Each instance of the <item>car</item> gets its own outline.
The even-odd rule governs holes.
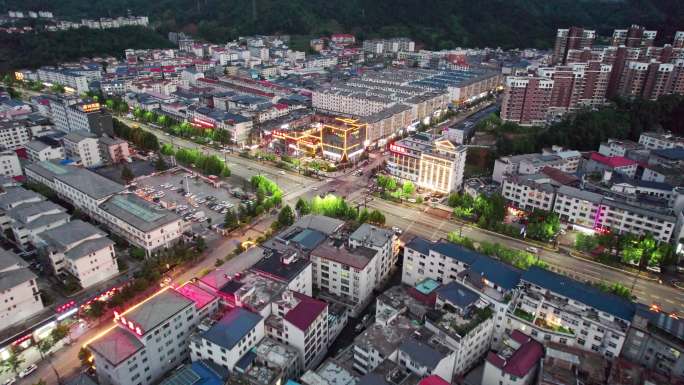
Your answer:
[[[3,384],[4,385],[11,385],[15,383],[16,382],[16,378],[15,377],[11,377],[7,379]]]
[[[393,225],[392,230],[396,235],[400,235],[402,234],[402,230],[398,227]]]
[[[539,250],[535,247],[531,246],[527,246],[525,250],[528,252],[535,254],[539,252]]]
[[[318,187],[314,187],[316,186],[312,187],[313,192],[314,191],[318,191]]]
[[[19,373],[19,377],[22,378],[24,378],[28,376],[32,373],[38,369],[36,368],[38,368],[36,364],[31,364],[22,371]]]

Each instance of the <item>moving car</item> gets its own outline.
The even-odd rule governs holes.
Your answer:
[[[19,373],[19,377],[22,378],[24,378],[28,376],[32,373],[37,370],[37,365],[35,364],[31,364],[22,371]]]
[[[536,247],[528,246],[525,250],[528,252],[535,254],[537,254],[539,251]]]

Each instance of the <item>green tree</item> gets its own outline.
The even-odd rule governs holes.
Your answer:
[[[229,131],[228,130],[220,129],[216,129],[213,133],[213,140],[220,143],[225,144],[230,143],[231,139],[231,136]]]
[[[155,169],[158,171],[164,171],[168,169],[169,168],[168,165],[161,155],[156,159],[155,164]]]
[[[234,209],[230,208],[226,213],[224,219],[224,224],[226,228],[230,229],[235,227],[238,226],[239,222],[238,217]]]
[[[373,224],[380,225],[384,225],[385,223],[385,216],[381,212],[377,210],[374,210],[369,213],[368,218],[368,222]]]
[[[86,316],[92,319],[98,319],[102,316],[103,316],[106,310],[105,303],[101,301],[94,301],[90,303],[89,307],[86,312]]]
[[[92,357],[92,353],[85,346],[81,347],[81,348],[78,353],[78,357],[83,367],[87,367],[91,366],[91,363],[90,358]]]
[[[24,360],[19,354],[15,348],[11,348],[8,358],[0,362],[0,372],[5,373],[11,373],[17,375],[20,369],[24,362]]]
[[[294,209],[298,212],[300,216],[303,216],[309,214],[311,210],[310,206],[308,202],[301,198],[299,198]]]
[[[66,325],[62,323],[60,323],[51,331],[50,336],[51,338],[55,343],[60,341],[69,335],[69,326]]]
[[[133,173],[127,165],[124,165],[124,166],[121,173],[121,177],[127,184],[131,182],[135,177]]]
[[[53,339],[49,337],[41,339],[36,346],[38,351],[39,351],[41,358],[42,359],[44,359],[46,355],[54,345]]]
[[[289,205],[285,205],[280,211],[277,220],[277,222],[281,228],[289,226],[293,224],[294,222],[294,215],[293,211]]]
[[[405,196],[411,196],[413,195],[415,191],[415,187],[413,183],[409,181],[405,181],[407,182],[404,182],[402,187],[402,191]]]
[[[65,88],[63,85],[56,83],[51,86],[50,90],[55,93],[60,93],[60,94],[65,92]]]

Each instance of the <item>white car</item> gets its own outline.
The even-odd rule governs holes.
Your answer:
[[[28,376],[32,373],[37,370],[37,365],[35,364],[31,364],[22,371],[19,373],[19,377],[22,378],[24,378]]]
[[[278,174],[285,175],[285,171],[282,170],[278,172],[280,173]]]
[[[11,385],[15,383],[16,382],[16,378],[14,377],[12,377],[8,379],[2,384],[5,385]]]
[[[537,254],[539,250],[536,247],[528,246],[525,250],[528,252],[535,254]]]
[[[397,226],[393,226],[392,229],[393,232],[398,235],[402,234],[402,230],[398,227]]]

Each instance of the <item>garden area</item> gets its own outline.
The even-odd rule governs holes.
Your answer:
[[[160,151],[163,155],[175,157],[176,161],[180,164],[189,167],[193,167],[199,169],[203,174],[216,176],[227,177],[231,175],[231,171],[224,161],[216,155],[208,155],[197,149],[180,148],[176,150],[168,143],[163,145]]]
[[[575,249],[582,252],[587,253],[597,258],[600,262],[612,265],[626,264],[640,268],[649,268],[658,272],[661,267],[673,265],[677,262],[674,250],[670,244],[663,242],[659,242],[650,234],[639,236],[632,234],[613,234],[609,233],[593,235],[578,233],[575,239]]]
[[[416,189],[414,184],[410,181],[406,181],[401,184],[394,178],[390,176],[378,175],[376,178],[377,186],[381,189],[379,196],[383,199],[401,203],[405,200],[415,200],[411,202],[419,203],[423,203],[423,198],[416,195]]]
[[[367,223],[378,225],[385,225],[385,216],[380,211],[376,210],[369,211],[365,208],[360,210],[349,205],[343,198],[328,193],[325,197],[315,196],[311,201],[307,201],[301,198],[296,203],[295,209],[300,216],[311,214],[316,214],[344,220],[354,221],[356,225]]]
[[[525,251],[505,247],[498,243],[480,242],[476,243],[468,237],[462,236],[455,232],[452,232],[447,235],[447,240],[451,242],[480,253],[494,257],[506,263],[521,269],[527,269],[532,266],[536,266],[544,268],[548,268],[548,264],[542,261],[535,255]]]

